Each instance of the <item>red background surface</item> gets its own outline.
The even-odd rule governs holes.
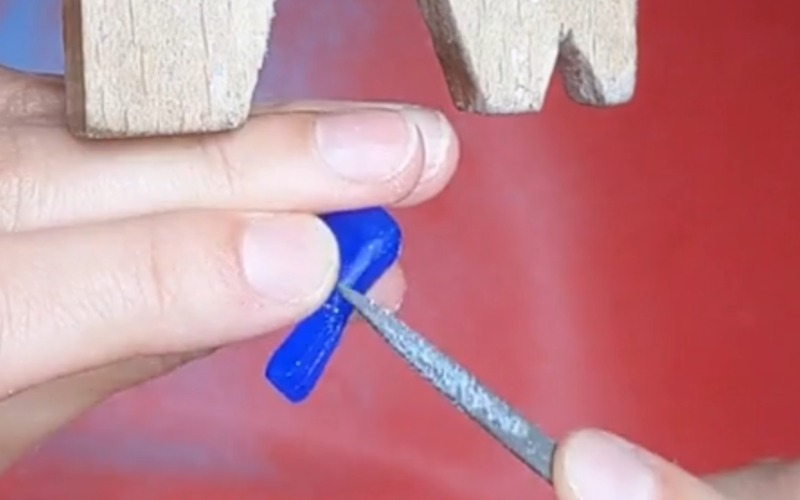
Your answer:
[[[446,108],[463,139],[463,165],[451,188],[436,202],[398,214],[407,232],[405,262],[410,284],[404,316],[557,436],[582,425],[604,426],[636,440],[701,473],[758,457],[800,454],[800,364],[800,167],[800,95],[795,60],[800,54],[800,4],[789,0],[641,0],[639,85],[632,105],[600,111],[571,104],[556,84],[541,115],[487,119],[454,112],[424,27],[413,0],[280,0],[271,58],[266,65],[259,98],[316,97],[406,100]],[[115,398],[45,444],[0,481],[3,495],[17,500],[73,498],[164,499],[195,498],[496,500],[551,497],[546,488],[465,418],[447,406],[363,327],[350,330],[318,392],[299,408],[285,404],[261,378],[263,364],[278,337],[232,348],[170,377]],[[0,0],[5,61],[40,69],[59,68],[58,6],[56,1]]]

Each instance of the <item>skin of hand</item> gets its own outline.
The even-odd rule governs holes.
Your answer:
[[[452,128],[440,112],[396,104],[311,102],[276,104],[256,110],[245,127],[232,133],[198,137],[91,142],[74,139],[65,129],[63,84],[60,78],[24,75],[0,68],[0,471],[58,428],[115,393],[166,373],[223,346],[244,341],[292,324],[319,306],[333,289],[338,270],[338,251],[333,235],[314,214],[375,206],[411,206],[431,198],[445,187],[456,169],[459,145]],[[398,307],[406,284],[397,265],[371,291],[372,297],[389,307]]]
[[[458,140],[442,114],[419,108],[385,104],[310,102],[275,105],[259,110],[245,127],[235,133],[204,137],[96,142],[79,141],[67,134],[63,117],[64,91],[59,78],[24,75],[0,68],[0,471],[53,431],[115,393],[167,373],[222,346],[250,339],[290,324],[320,305],[335,283],[337,255],[333,237],[312,213],[379,205],[410,206],[424,201],[441,192],[453,175],[458,158]],[[800,463],[764,463],[703,478],[694,477],[674,464],[616,436],[597,430],[582,430],[564,439],[558,449],[554,471],[556,495],[560,500],[800,500]],[[405,285],[400,267],[394,267],[370,293],[388,307],[398,307]]]
[[[619,437],[600,430],[588,429],[574,433],[562,441],[557,449],[554,466],[554,485],[558,500],[800,500],[800,461],[791,462],[767,461],[730,471],[701,478],[696,477],[675,464]]]

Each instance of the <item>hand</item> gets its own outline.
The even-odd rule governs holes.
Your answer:
[[[800,500],[800,462],[794,463],[768,462],[703,478],[697,478],[674,464],[615,436],[598,431],[589,430],[576,433],[563,441],[556,452],[555,481],[557,496],[560,500]]]
[[[59,78],[25,76],[0,69],[0,470],[47,434],[114,393],[167,372],[218,347],[254,337],[291,324],[320,305],[333,288],[337,272],[337,249],[332,235],[313,213],[380,205],[411,206],[434,196],[447,184],[455,169],[459,147],[452,129],[440,114],[418,108],[347,103],[293,103],[262,110],[239,132],[217,136],[114,142],[81,142],[67,134],[63,118],[64,92]],[[402,273],[395,267],[372,291],[387,306],[397,306],[404,289]]]

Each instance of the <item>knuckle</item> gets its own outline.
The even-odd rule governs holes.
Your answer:
[[[146,308],[158,314],[166,314],[173,307],[178,296],[177,288],[174,277],[176,270],[174,266],[178,263],[170,256],[174,253],[170,240],[169,234],[162,230],[155,224],[148,228],[147,235],[143,240],[143,249],[138,254],[138,269],[135,275],[137,291],[144,299]]]
[[[41,172],[55,165],[56,158],[52,156],[51,148],[46,147],[41,136],[37,134],[30,134],[26,128],[0,127],[0,231],[10,232],[37,227],[45,221],[58,216],[58,205],[61,198],[60,186]]]
[[[21,167],[23,163],[23,147],[20,143],[19,133],[12,129],[7,131],[0,146],[0,230],[13,231],[19,227],[30,214],[26,213],[28,207],[34,206],[33,200],[37,197],[37,186],[33,179],[24,172]]]
[[[148,229],[139,257],[137,277],[139,291],[147,300],[146,308],[166,316],[185,308],[192,297],[205,293],[219,291],[213,289],[222,285],[229,287],[225,278],[231,276],[232,267],[236,265],[237,257],[230,242],[235,219],[228,215],[214,212],[199,212],[155,221]]]
[[[212,136],[205,136],[198,139],[203,160],[202,165],[211,188],[218,192],[220,191],[228,195],[235,196],[242,192],[246,183],[245,170],[235,151],[235,143],[230,135],[216,135]]]

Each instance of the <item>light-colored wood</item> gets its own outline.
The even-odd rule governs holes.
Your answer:
[[[574,100],[583,104],[606,106],[621,104],[630,100],[634,93],[637,63],[636,0],[417,0],[430,31],[454,101],[460,109],[487,114],[511,114],[541,110],[554,68],[558,66],[568,94]]]
[[[266,53],[275,0],[64,0],[65,71],[67,91],[67,113],[70,130],[76,135],[92,138],[116,138],[175,135],[223,131],[238,128],[247,119],[260,68]]]

